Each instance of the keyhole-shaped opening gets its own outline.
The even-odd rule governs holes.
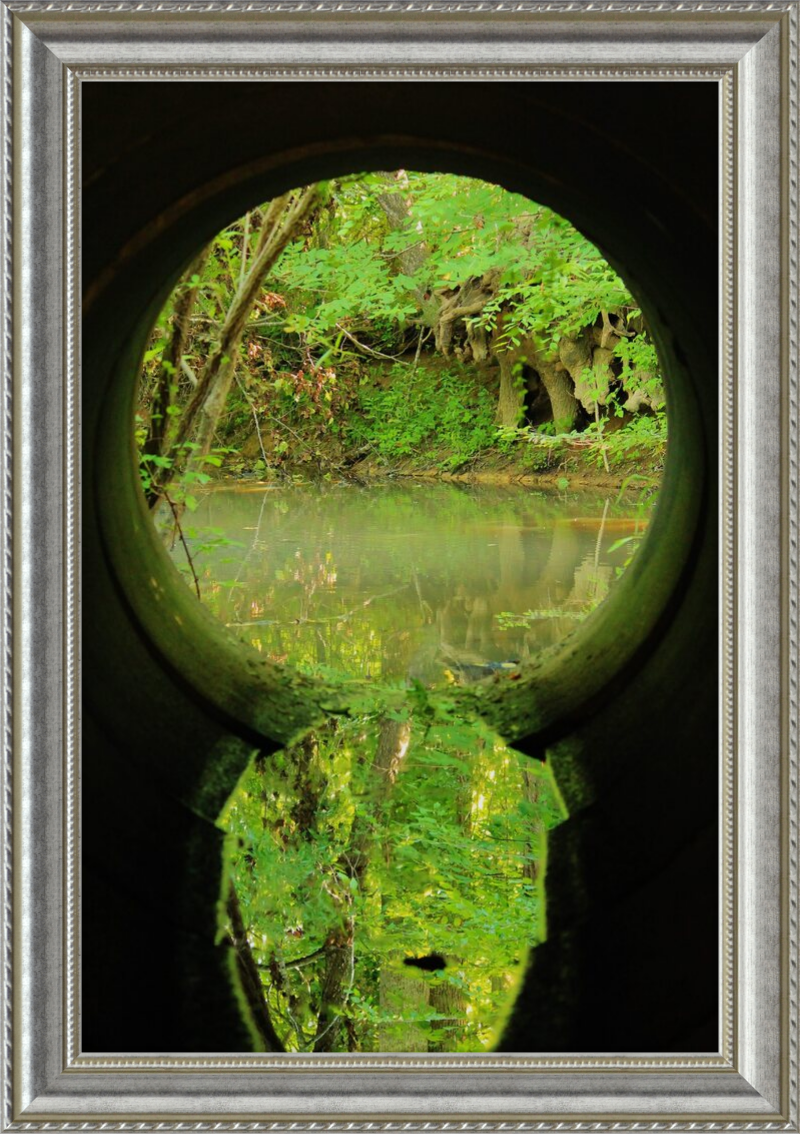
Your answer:
[[[278,753],[258,752],[220,819],[230,835],[219,934],[233,950],[258,1043],[282,1051],[484,1051],[497,1042],[533,948],[546,939],[546,835],[567,813],[549,764],[518,754],[478,721],[467,700],[484,682],[501,696],[594,613],[636,555],[656,505],[666,447],[665,391],[652,335],[636,299],[590,241],[553,211],[489,183],[453,175],[395,170],[313,184],[259,204],[224,229],[192,260],[158,318],[143,363],[135,420],[139,475],[159,535],[196,598],[244,645],[277,667],[328,683],[338,694],[337,712]]]

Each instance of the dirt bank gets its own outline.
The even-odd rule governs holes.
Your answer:
[[[659,486],[663,472],[663,460],[649,452],[611,464],[608,470],[598,463],[596,455],[585,448],[560,451],[555,450],[544,468],[531,468],[530,462],[493,452],[459,467],[445,469],[438,453],[436,463],[425,466],[419,460],[398,462],[391,465],[366,459],[348,469],[347,474],[358,480],[371,480],[389,477],[399,477],[459,483],[495,485],[521,485],[537,488],[573,489],[583,487],[622,489],[628,486]]]
[[[273,483],[279,480],[343,479],[365,482],[398,478],[500,486],[513,485],[564,490],[579,488],[612,489],[658,487],[663,474],[664,452],[644,448],[624,456],[612,456],[607,470],[595,447],[570,440],[560,443],[555,438],[549,444],[517,447],[509,453],[493,449],[461,462],[444,448],[431,450],[427,455],[388,460],[369,452],[354,461],[335,446],[320,446],[314,454],[305,451],[299,459],[283,458],[276,467],[264,469],[263,461],[235,459],[226,463],[225,474],[231,478]]]

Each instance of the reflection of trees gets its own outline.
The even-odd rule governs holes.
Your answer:
[[[586,539],[567,519],[552,525],[544,535],[547,542],[537,540],[538,561],[534,562],[523,540],[523,528],[507,525],[497,532],[499,571],[496,580],[474,582],[471,587],[461,583],[437,611],[440,654],[449,664],[478,667],[482,662],[526,658],[563,637],[575,625],[570,615],[583,612],[603,600],[613,579],[613,567],[599,562],[599,551],[604,530],[601,519],[593,553],[585,556]],[[505,612],[527,612],[541,612],[541,618],[528,619],[528,626],[509,630],[498,625],[497,616]],[[564,611],[565,618],[554,617],[559,611]]]
[[[485,744],[470,727],[456,720],[412,732],[411,722],[377,711],[354,721],[328,725],[281,754],[257,760],[228,807],[227,824],[236,840],[231,864],[235,893],[229,904],[229,931],[263,1037],[271,1048],[322,1052],[348,1050],[420,1051],[484,1050],[489,1028],[501,1011],[515,970],[541,923],[541,898],[536,876],[544,829],[559,820],[547,774],[497,743]],[[405,967],[404,959],[444,953],[447,969],[427,974]]]
[[[367,872],[384,818],[384,810],[393,788],[408,748],[410,736],[410,722],[381,717],[378,723],[374,754],[360,799],[360,806],[356,806],[346,845],[337,862],[338,878],[347,881],[340,900],[348,911],[327,936],[324,947],[324,971],[322,975],[317,1024],[313,1047],[314,1052],[336,1051],[336,1040],[355,978],[356,895],[365,888]]]
[[[574,627],[574,619],[605,596],[614,574],[602,552],[612,538],[603,532],[607,513],[575,519],[555,513],[550,503],[525,494],[497,497],[498,519],[486,519],[492,513],[483,499],[449,489],[446,495],[394,490],[383,493],[342,492],[327,499],[308,492],[262,492],[261,497],[234,498],[229,527],[236,538],[247,537],[243,550],[207,558],[202,578],[205,599],[223,621],[271,659],[388,680],[440,681],[448,668],[526,659],[565,636]],[[505,613],[534,612],[522,625],[510,625],[497,617]],[[220,522],[222,507],[211,497],[208,518]]]

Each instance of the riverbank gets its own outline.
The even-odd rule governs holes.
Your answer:
[[[658,489],[662,478],[665,460],[665,446],[642,447],[624,455],[612,450],[606,452],[607,469],[604,464],[602,451],[596,443],[577,442],[572,438],[536,438],[536,442],[519,444],[507,452],[489,450],[461,463],[445,450],[434,451],[426,458],[419,456],[393,461],[369,453],[353,460],[333,452],[317,453],[314,460],[284,461],[277,467],[266,467],[263,461],[228,461],[224,467],[225,479],[255,479],[269,483],[288,480],[344,479],[367,483],[398,479],[493,486],[521,486],[533,488],[564,490],[582,488],[606,489],[619,491],[629,487]]]
[[[631,482],[658,488],[663,474],[663,460],[654,459],[650,456],[633,458],[610,465],[607,470],[585,451],[565,453],[547,467],[533,470],[528,463],[498,454],[489,455],[454,470],[405,461],[391,467],[377,462],[363,461],[348,471],[357,479],[374,480],[389,477],[453,483],[477,484],[497,486],[516,485],[538,488],[574,489],[578,487],[621,490]]]

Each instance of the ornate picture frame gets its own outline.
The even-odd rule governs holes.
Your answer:
[[[80,2],[7,0],[3,5],[4,325],[1,457],[3,480],[4,813],[4,1129],[181,1129],[577,1129],[584,1128],[798,1129],[797,745],[798,293],[797,253],[798,7],[794,2],[667,3],[495,2],[366,3]],[[720,1051],[536,1053],[429,1059],[151,1053],[92,1053],[81,1046],[81,896],[81,673],[97,666],[92,622],[80,642],[81,578],[96,580],[91,550],[82,558],[80,531],[81,439],[88,403],[79,406],[81,293],[85,313],[121,264],[134,261],[146,237],[137,232],[93,266],[81,290],[81,203],[82,84],[289,82],[712,82],[720,93],[720,332],[719,471]],[[96,367],[98,347],[86,338],[82,364]],[[115,533],[108,529],[100,541],[113,561]],[[191,674],[184,682],[196,692],[207,677]],[[142,603],[134,584],[124,603]]]

